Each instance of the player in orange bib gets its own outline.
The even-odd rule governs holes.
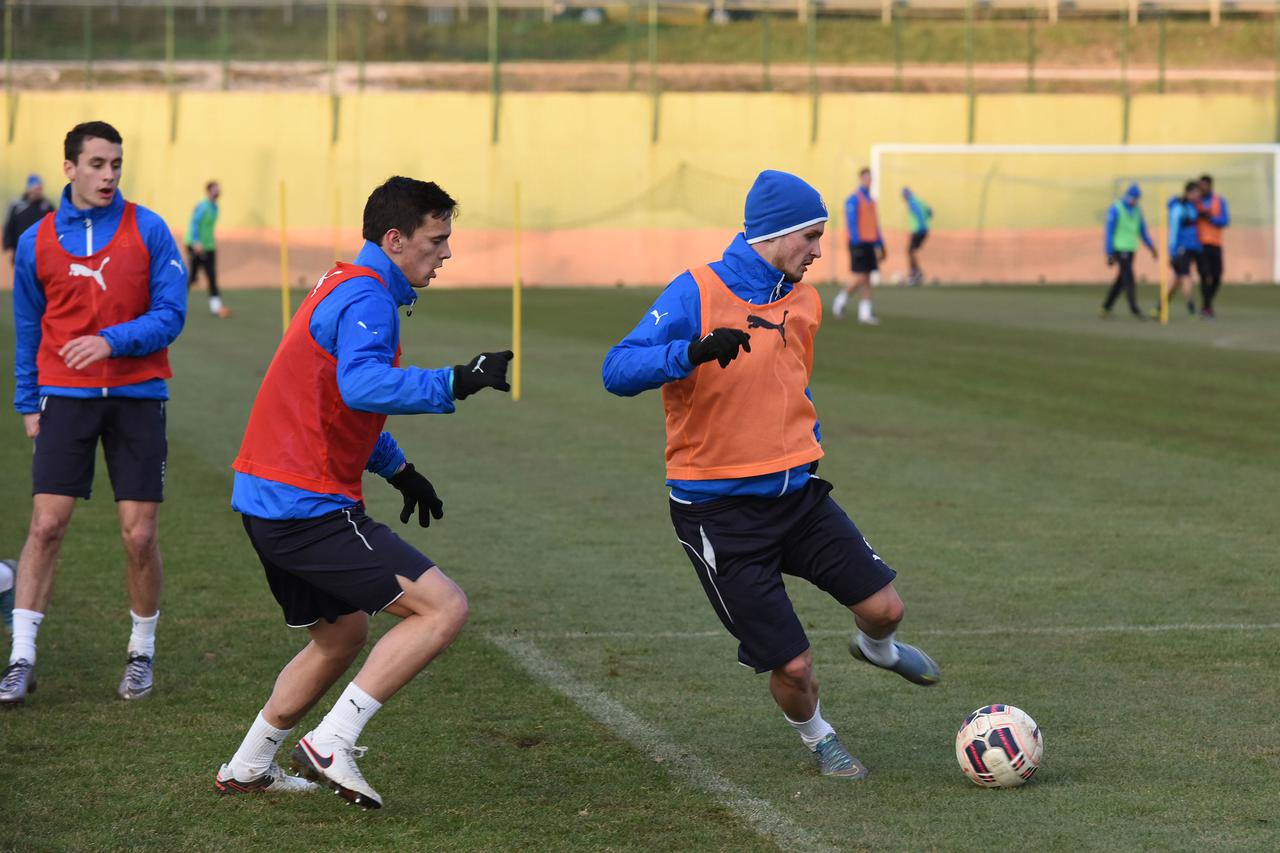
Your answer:
[[[644,319],[604,358],[603,377],[606,390],[624,397],[661,386],[666,418],[666,473],[673,525],[717,617],[738,642],[738,662],[769,675],[770,694],[813,755],[822,775],[861,779],[867,774],[822,716],[809,642],[784,588],[783,575],[804,578],[850,609],[856,628],[849,647],[855,658],[895,672],[920,686],[938,683],[939,667],[923,652],[894,638],[905,608],[892,583],[895,575],[830,496],[833,485],[817,477],[821,433],[809,388],[815,339],[823,315],[818,292],[801,278],[818,257],[828,211],[818,193],[798,176],[768,170],[759,175],[747,196],[744,227],[720,259],[681,274],[660,295]]]

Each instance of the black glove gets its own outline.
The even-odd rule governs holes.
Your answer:
[[[750,353],[749,334],[739,329],[723,327],[712,331],[700,339],[690,343],[687,352],[689,359],[695,366],[714,360],[718,360],[721,368],[726,368],[730,362],[738,356],[739,348]]]
[[[428,509],[432,517],[438,520],[443,517],[443,505],[430,481],[417,472],[413,464],[407,463],[400,471],[388,479],[389,483],[403,494],[404,504],[400,516],[401,523],[408,523],[415,506],[418,511],[419,523],[421,527],[429,527],[430,519],[427,514]]]
[[[510,386],[507,381],[507,367],[513,356],[513,351],[485,352],[475,357],[465,365],[454,365],[454,373],[453,390],[455,399],[460,400],[484,388],[489,387],[502,391],[510,391]]]
[[[1113,252],[1107,254],[1107,260],[1106,262],[1108,267],[1116,265],[1118,261],[1117,255]]]

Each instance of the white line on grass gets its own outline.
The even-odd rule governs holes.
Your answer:
[[[770,802],[753,796],[744,789],[720,776],[706,761],[676,746],[668,735],[601,691],[571,674],[565,667],[543,653],[526,639],[490,634],[489,639],[536,679],[572,701],[578,707],[685,782],[708,793],[724,807],[747,823],[757,834],[785,850],[805,850],[826,851],[836,849],[782,816]]]
[[[1280,623],[1177,623],[1173,624],[1079,626],[1008,626],[966,629],[922,629],[909,631],[910,635],[949,637],[1020,635],[1045,635],[1068,636],[1123,633],[1139,634],[1176,632],[1269,631],[1280,630]],[[520,637],[527,640],[564,640],[631,639],[643,640],[729,638],[724,630],[683,632],[602,631],[598,632],[521,632]],[[814,629],[806,632],[810,637],[848,636],[852,630]]]

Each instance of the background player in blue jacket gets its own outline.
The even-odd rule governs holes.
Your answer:
[[[1188,181],[1181,195],[1170,197],[1168,204],[1168,242],[1170,265],[1174,276],[1166,296],[1170,301],[1180,288],[1186,302],[1188,313],[1194,316],[1196,312],[1191,275],[1193,265],[1198,267],[1202,246],[1199,238],[1198,219],[1199,215],[1198,204],[1201,196],[1200,185],[1195,181]],[[1158,303],[1153,314],[1159,316],[1160,308]]]

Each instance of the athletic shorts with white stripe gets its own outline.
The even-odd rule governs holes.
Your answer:
[[[242,516],[245,530],[263,565],[271,591],[282,609],[289,627],[308,627],[323,619],[332,623],[340,616],[362,610],[372,614],[386,608],[403,593],[396,576],[414,581],[436,564],[381,523],[366,515],[363,504],[355,505],[312,519],[270,520],[247,515]]]
[[[738,661],[762,673],[778,668],[809,649],[809,641],[785,591],[783,574],[805,579],[847,607],[870,597],[895,579],[896,573],[874,552],[848,516],[830,496],[832,484],[812,476],[803,488],[779,498],[729,497],[691,505],[670,501],[673,526],[717,616],[739,643]]]

